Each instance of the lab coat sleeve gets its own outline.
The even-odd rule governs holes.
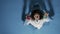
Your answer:
[[[43,21],[47,22],[51,21],[48,17],[43,19],[45,20]]]
[[[26,20],[24,25],[29,25],[31,23],[30,20]]]

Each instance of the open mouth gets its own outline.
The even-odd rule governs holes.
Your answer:
[[[38,16],[37,17],[38,19]]]

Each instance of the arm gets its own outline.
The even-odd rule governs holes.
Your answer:
[[[26,15],[26,17],[25,24],[28,25],[31,23],[31,19],[30,15]]]
[[[46,12],[44,15],[44,19],[43,17],[44,22],[49,22],[50,21],[49,17],[49,13]]]

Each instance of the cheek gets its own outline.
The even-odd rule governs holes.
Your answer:
[[[36,16],[33,17],[36,18]]]

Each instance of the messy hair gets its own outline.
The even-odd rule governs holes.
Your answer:
[[[42,10],[35,9],[37,10],[32,10],[31,17],[34,21],[35,20],[34,16],[36,13],[40,15],[40,16],[39,20],[44,18],[43,17],[44,14]]]

